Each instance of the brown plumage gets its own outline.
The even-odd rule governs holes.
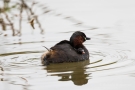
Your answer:
[[[55,63],[70,62],[74,62],[86,60],[89,60],[89,53],[85,46],[84,47],[83,42],[87,41],[85,40],[90,40],[90,38],[86,37],[86,35],[82,32],[78,31],[74,33],[73,34],[70,39],[70,41],[64,40],[58,43],[52,47],[51,46],[50,51],[46,52],[42,55],[41,60],[43,65],[47,65],[51,63]]]

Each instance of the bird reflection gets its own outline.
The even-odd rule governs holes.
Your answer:
[[[71,80],[74,84],[75,85],[83,85],[88,83],[88,79],[86,78],[90,75],[86,73],[86,71],[85,66],[88,65],[89,65],[89,60],[85,60],[87,61],[78,62],[68,63],[54,64],[52,64],[45,67],[47,68],[45,68],[50,75],[53,76],[57,76],[62,78],[58,79],[58,81],[69,81]]]

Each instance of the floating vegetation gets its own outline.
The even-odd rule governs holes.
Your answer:
[[[10,30],[12,31],[12,36],[20,36],[22,35],[22,31],[24,27],[23,26],[24,23],[27,24],[34,29],[35,29],[34,25],[36,24],[38,27],[35,28],[38,29],[39,29],[41,34],[44,34],[45,29],[42,27],[44,26],[39,19],[42,15],[44,16],[46,14],[50,13],[52,15],[57,16],[74,23],[74,26],[79,26],[87,28],[90,28],[87,30],[90,30],[97,29],[97,28],[85,25],[84,24],[82,21],[76,19],[76,18],[69,16],[67,16],[61,13],[58,13],[54,10],[49,9],[49,7],[45,4],[31,0],[18,0],[14,1],[8,0],[1,0],[0,3],[2,2],[3,3],[3,7],[0,7],[0,25],[3,31]],[[36,11],[40,11],[41,12],[40,14],[36,12]],[[18,23],[15,23],[15,20],[16,18]],[[6,34],[3,36],[7,36],[7,34]],[[25,18],[24,20],[24,16],[25,14]],[[1,35],[2,35],[1,31],[0,34]]]
[[[34,1],[32,2],[31,0],[31,2],[24,0],[11,1],[9,0],[4,0],[0,1],[1,2],[3,2],[3,7],[0,7],[0,25],[2,28],[2,30],[6,31],[8,26],[9,28],[10,26],[10,30],[12,30],[12,36],[21,36],[22,34],[22,21],[24,21],[22,18],[23,17],[23,13],[25,13],[27,20],[27,21],[31,22],[29,23],[31,27],[32,25],[33,30],[34,28],[34,19],[38,25],[40,30],[41,30],[41,34],[45,33],[44,32],[44,30],[38,18],[39,16],[40,15],[36,15],[33,9],[34,5],[35,7],[39,7],[39,5],[38,5],[39,3]],[[17,17],[19,18],[19,27],[17,28],[15,27],[14,18]],[[46,8],[44,8],[43,12],[49,13],[48,12],[50,11]],[[13,11],[18,10],[16,11],[20,13],[18,14],[17,14]],[[25,2],[28,2],[32,4],[30,5],[29,5]],[[33,16],[35,17],[31,19],[31,16]],[[40,7],[42,6],[44,5],[40,5]],[[36,6],[37,4],[38,6]],[[26,22],[26,19],[25,21]]]
[[[35,29],[34,24],[34,20],[33,18],[30,22],[31,25],[33,29]]]

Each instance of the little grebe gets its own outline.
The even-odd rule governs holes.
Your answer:
[[[86,60],[89,60],[89,53],[85,46],[84,47],[83,42],[87,41],[85,40],[90,40],[90,38],[86,37],[86,36],[83,32],[77,31],[75,32],[74,32],[70,38],[70,41],[65,40],[61,41],[54,46],[50,48],[50,50],[42,55],[41,58],[42,64],[44,65],[48,65],[50,63],[55,63],[70,62],[74,62]]]

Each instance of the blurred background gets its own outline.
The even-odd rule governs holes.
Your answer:
[[[16,89],[21,90],[35,90],[39,89],[42,90],[46,89],[50,89],[50,90],[59,88],[64,89],[71,89],[100,90],[98,89],[105,90],[128,90],[126,89],[135,90],[135,55],[134,57],[135,50],[134,45],[135,47],[135,11],[135,0],[44,0],[0,0],[0,90],[12,90]],[[85,61],[81,62],[70,63],[56,64],[52,64],[48,66],[42,66],[40,59],[41,55],[47,50],[43,46],[50,48],[58,42],[65,39],[68,40],[74,31],[80,31],[84,32],[87,36],[91,37],[91,40],[84,43],[90,53],[90,60]]]

